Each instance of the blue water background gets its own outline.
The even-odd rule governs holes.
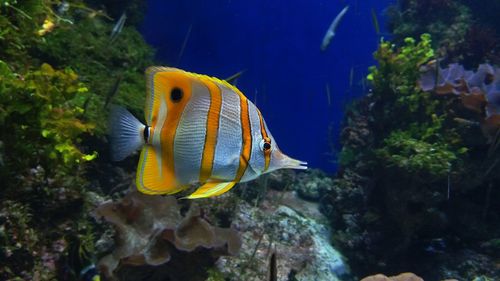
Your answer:
[[[372,55],[380,38],[375,32],[371,10],[375,9],[382,33],[386,33],[382,13],[393,0],[320,1],[300,0],[277,1],[263,0],[249,1],[235,0],[217,1],[195,0],[149,0],[146,16],[141,30],[147,42],[157,49],[157,61],[163,65],[174,66],[190,71],[218,77],[223,79],[245,69],[245,72],[238,81],[237,87],[258,106],[281,150],[290,156],[308,162],[310,167],[320,168],[330,172],[336,169],[335,157],[331,147],[339,148],[339,131],[345,106],[351,100],[364,94],[362,80],[366,75],[368,66],[375,64]],[[321,52],[320,47],[324,34],[332,21],[345,5],[351,6],[338,27],[336,34],[326,52]],[[326,88],[328,82],[330,90],[331,104],[328,104]],[[351,67],[353,71],[353,82],[351,87],[350,79]],[[185,48],[180,56],[185,41]]]

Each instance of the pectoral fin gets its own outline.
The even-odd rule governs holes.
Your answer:
[[[206,198],[220,195],[230,190],[237,183],[235,182],[208,182],[210,183],[206,183],[198,188],[195,192],[184,198],[189,199]]]

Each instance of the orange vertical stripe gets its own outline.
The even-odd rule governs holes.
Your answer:
[[[159,86],[160,94],[164,94],[164,99],[167,103],[168,113],[160,134],[161,136],[162,154],[163,163],[162,167],[163,171],[163,181],[165,188],[172,192],[174,187],[179,188],[175,174],[174,151],[174,142],[177,129],[183,112],[192,95],[191,80],[183,73],[179,72],[161,73],[161,72],[155,75],[155,84]],[[171,101],[170,94],[174,86],[183,90],[183,97],[180,101],[175,103]]]
[[[207,181],[210,177],[212,173],[215,156],[215,152],[217,141],[218,134],[220,113],[222,104],[222,99],[221,90],[217,84],[207,79],[200,79],[208,87],[210,94],[210,107],[208,113],[206,128],[206,134],[200,172],[199,181],[203,183]]]
[[[239,161],[239,165],[236,176],[235,181],[238,182],[240,181],[244,174],[248,165],[250,157],[252,144],[251,127],[249,114],[248,107],[248,100],[241,92],[237,92],[240,97],[240,115],[242,130],[242,147]]]
[[[269,141],[271,141],[266,131],[264,123],[263,118],[260,111],[257,109],[258,114],[260,122],[261,133],[263,140],[271,142]],[[269,168],[271,156],[271,149],[264,151],[265,164],[264,171],[265,172]]]

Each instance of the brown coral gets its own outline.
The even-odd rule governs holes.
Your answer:
[[[241,242],[239,236],[236,231],[213,226],[201,217],[199,208],[192,206],[184,218],[180,213],[180,207],[174,197],[150,196],[135,192],[131,192],[118,202],[106,202],[99,206],[95,212],[96,216],[102,217],[116,228],[116,246],[112,253],[102,258],[99,263],[99,270],[108,278],[113,278],[113,272],[120,264],[127,265],[151,265],[156,266],[169,262],[172,251],[183,251],[190,252],[200,247],[218,250],[218,254],[236,254],[240,248]]]
[[[424,281],[423,279],[416,275],[412,273],[401,273],[400,275],[388,277],[382,274],[378,274],[366,277],[361,280],[362,281]]]

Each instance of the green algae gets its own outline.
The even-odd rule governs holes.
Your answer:
[[[55,10],[61,1],[36,0],[22,1],[9,1],[0,2],[0,126],[0,175],[5,182],[0,192],[0,257],[4,262],[0,274],[0,279],[30,280],[34,279],[49,280],[57,279],[58,270],[64,266],[66,274],[76,279],[80,269],[95,260],[95,242],[98,232],[89,215],[94,206],[89,200],[89,180],[86,174],[89,162],[95,162],[99,156],[96,151],[98,147],[88,143],[104,143],[106,113],[105,100],[127,106],[137,114],[142,114],[145,88],[143,80],[143,69],[152,62],[153,52],[133,26],[126,26],[113,43],[108,37],[115,21],[102,11],[87,5],[84,1],[68,1],[69,9],[62,14]],[[117,77],[122,77],[116,92],[111,92]]]
[[[389,167],[396,167],[405,170],[405,174],[425,174],[434,177],[434,179],[448,177],[451,165],[456,170],[461,168],[461,156],[468,151],[460,136],[454,127],[450,127],[448,123],[451,118],[445,101],[419,89],[417,82],[420,77],[419,67],[435,58],[430,34],[423,34],[418,42],[412,38],[406,38],[403,45],[398,48],[389,42],[382,42],[374,55],[380,65],[371,67],[368,78],[373,84],[374,97],[377,101],[374,107],[374,117],[380,125],[380,130],[375,131],[379,143],[374,151],[374,157]]]

